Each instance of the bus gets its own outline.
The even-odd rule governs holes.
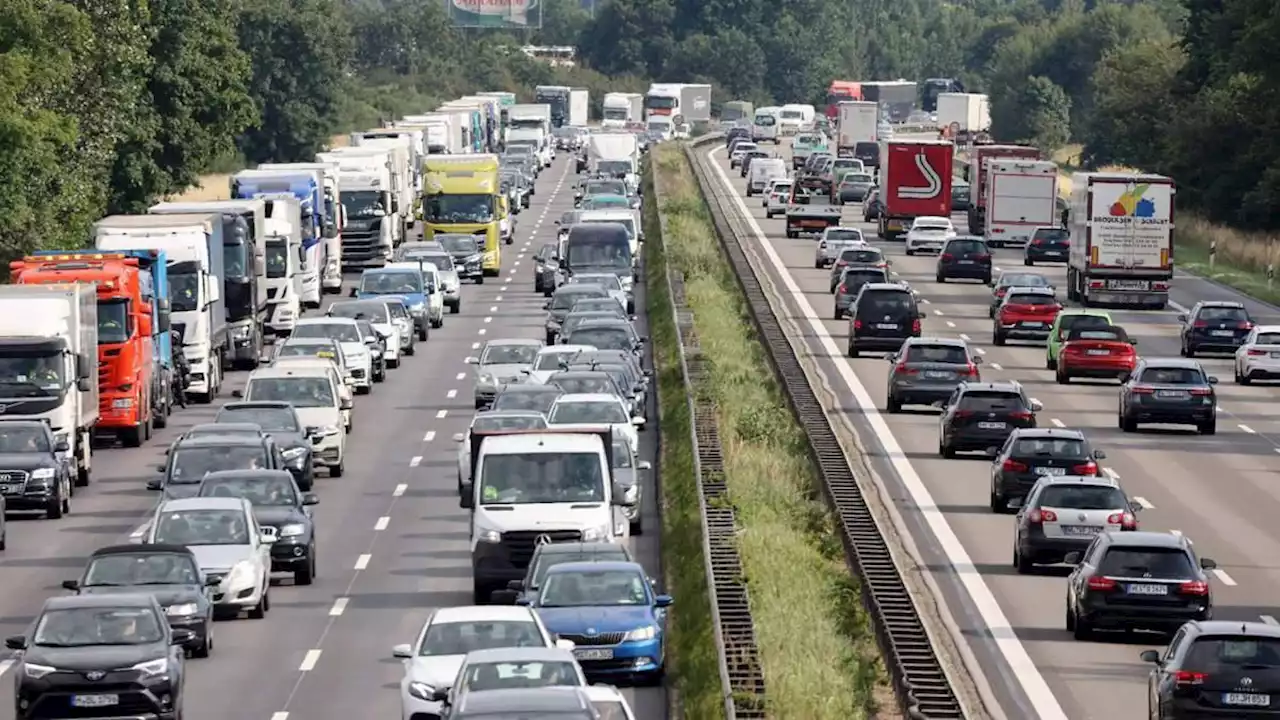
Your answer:
[[[838,117],[839,111],[838,106],[840,102],[849,101],[859,101],[864,99],[862,93],[861,83],[852,81],[834,80],[831,84],[828,91],[826,106],[826,115],[834,123]]]

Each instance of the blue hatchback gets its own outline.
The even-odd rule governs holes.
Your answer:
[[[593,677],[625,677],[660,684],[665,670],[665,632],[666,608],[674,602],[670,596],[654,594],[643,566],[632,562],[573,562],[553,566],[546,574],[539,594],[530,603],[538,612],[548,630],[561,638],[575,643],[574,654],[587,675]]]

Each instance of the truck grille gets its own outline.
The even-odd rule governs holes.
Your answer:
[[[597,646],[616,645],[621,643],[625,637],[625,633],[621,632],[607,632],[594,635],[587,635],[563,633],[558,634],[559,638],[573,642],[577,646]]]
[[[511,563],[518,568],[523,568],[527,567],[540,537],[545,535],[551,543],[576,542],[581,542],[581,532],[576,530],[551,530],[547,531],[515,531],[502,533],[502,545],[507,549]]]
[[[350,226],[344,229],[342,240],[342,265],[347,266],[364,266],[384,259],[383,250],[379,245],[380,229],[380,224],[371,224],[369,228],[355,229]]]

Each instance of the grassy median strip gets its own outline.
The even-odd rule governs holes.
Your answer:
[[[678,145],[666,144],[652,153],[652,171],[659,174],[665,195],[656,202],[668,225],[665,238],[656,234],[656,217],[649,217],[647,238],[659,240],[649,251],[650,317],[670,324],[670,308],[654,279],[664,274],[663,262],[684,273],[686,294],[703,354],[715,367],[710,386],[697,392],[717,402],[729,491],[741,525],[739,544],[760,648],[770,717],[816,720],[871,717],[876,711],[891,712],[887,677],[854,581],[849,575],[831,516],[815,490],[817,481],[801,431],[785,404],[746,314],[743,298],[715,237],[715,230],[686,158]],[[687,437],[684,389],[663,387],[663,417],[678,404]],[[663,359],[675,357],[675,333],[654,333],[655,352]],[[679,499],[666,487],[667,502],[686,502],[691,523],[698,523],[695,486]],[[674,439],[669,425],[664,425],[664,444]],[[664,543],[667,558],[682,548]],[[664,483],[681,481],[671,478],[669,465],[664,471]],[[701,557],[687,573],[702,572]]]

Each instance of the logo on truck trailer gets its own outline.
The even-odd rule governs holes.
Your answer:
[[[1150,186],[1148,184],[1136,185],[1131,183],[1124,193],[1112,204],[1108,213],[1113,217],[1151,218],[1155,216],[1155,201],[1143,197]]]
[[[939,174],[931,165],[925,153],[922,149],[914,158],[915,164],[925,184],[923,187],[902,185],[897,190],[898,197],[905,199],[917,199],[924,200],[938,197],[944,185]]]

